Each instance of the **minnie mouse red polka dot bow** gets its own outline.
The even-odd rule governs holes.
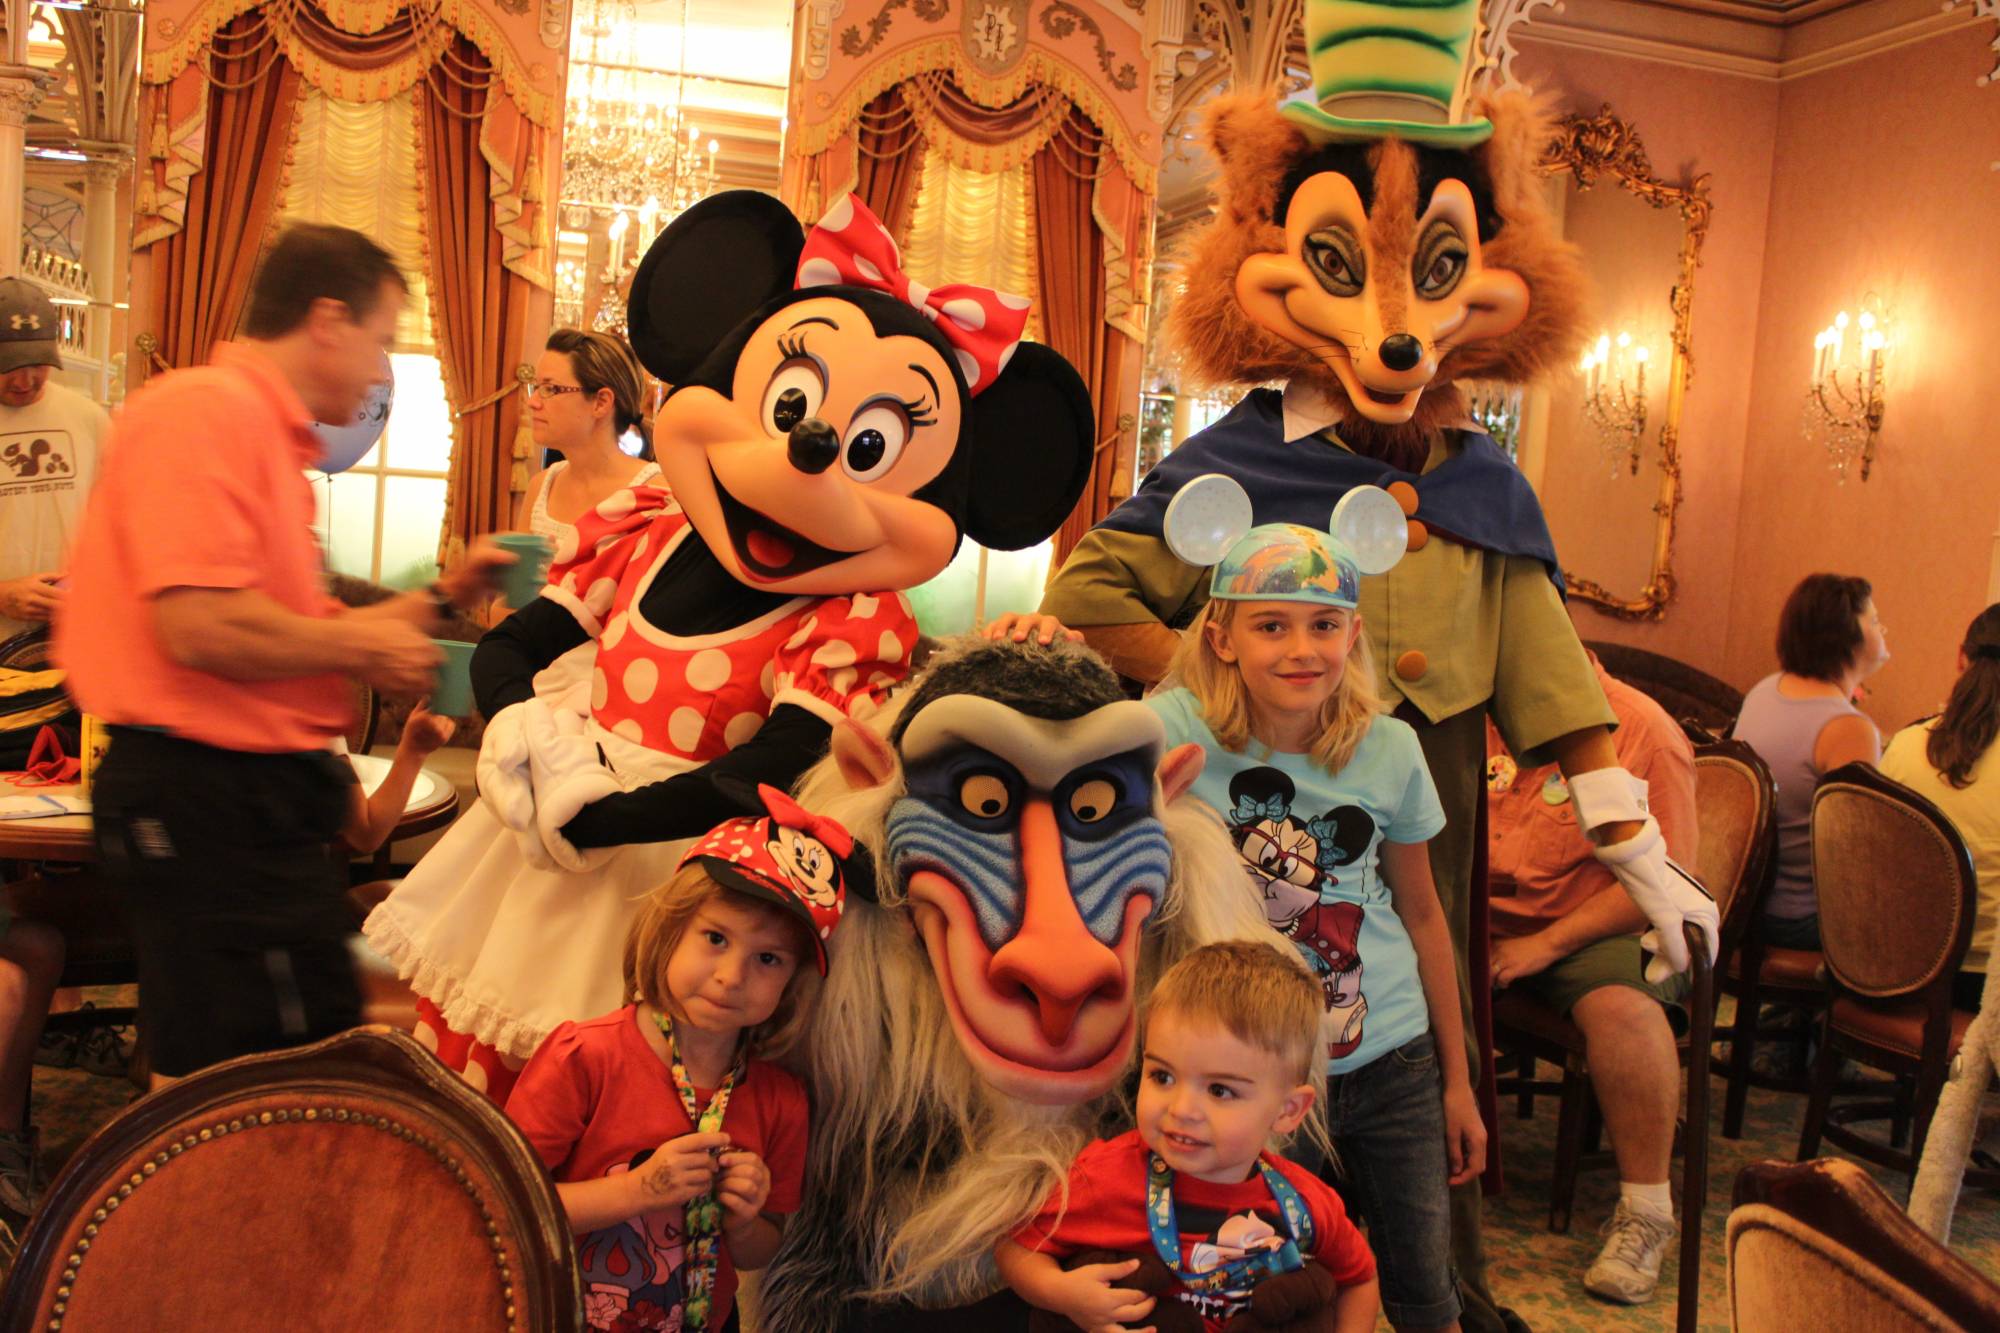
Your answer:
[[[835,201],[807,236],[796,275],[797,288],[842,284],[873,288],[905,301],[929,318],[955,350],[958,366],[971,393],[978,394],[994,382],[1007,365],[1025,330],[1029,302],[1024,298],[968,284],[950,284],[931,289],[902,273],[897,245],[873,213],[850,193]]]

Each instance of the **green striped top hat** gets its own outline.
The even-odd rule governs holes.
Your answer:
[[[1314,99],[1288,102],[1279,111],[1316,143],[1395,137],[1431,146],[1466,147],[1486,141],[1493,129],[1485,118],[1462,119],[1479,16],[1479,0],[1305,0],[1305,28]]]

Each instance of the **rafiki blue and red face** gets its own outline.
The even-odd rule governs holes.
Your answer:
[[[1063,722],[1031,717],[991,699],[960,693],[927,704],[899,739],[907,791],[888,811],[884,869],[902,887],[963,1051],[985,1079],[1004,1093],[1035,1102],[1068,1104],[1109,1089],[1128,1060],[1136,1032],[1135,985],[1143,930],[1166,898],[1172,858],[1168,837],[1158,815],[1155,778],[1165,736],[1156,715],[1140,704],[1121,700]]]

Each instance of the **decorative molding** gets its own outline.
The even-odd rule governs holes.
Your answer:
[[[1558,14],[1564,12],[1563,0],[1488,0],[1481,17],[1478,51],[1471,73],[1473,86],[1489,92],[1514,86],[1513,62],[1517,54],[1513,44],[1514,28],[1529,19],[1531,12],[1539,8],[1547,8]]]
[[[552,50],[566,50],[570,29],[570,0],[540,0],[538,32],[544,46]]]
[[[1060,40],[1080,28],[1092,38],[1099,67],[1114,89],[1128,93],[1137,87],[1138,78],[1136,66],[1128,61],[1120,64],[1114,73],[1114,56],[1098,23],[1086,12],[1065,0],[1054,0],[1040,16],[1041,27],[1049,37]]]
[[[1986,86],[2000,81],[2000,0],[1971,0],[1973,17],[1990,20],[1996,23],[1996,33],[1989,45],[1995,53],[1995,66],[1977,80],[1977,86]],[[1944,0],[1943,9],[1948,13],[1966,0]]]
[[[1678,440],[1686,388],[1692,373],[1691,334],[1694,277],[1711,219],[1710,176],[1704,172],[1685,185],[1674,185],[1654,178],[1647,154],[1634,128],[1614,115],[1606,104],[1595,116],[1566,115],[1539,166],[1545,174],[1571,173],[1581,188],[1590,188],[1603,175],[1652,208],[1678,211],[1684,225],[1679,274],[1670,296],[1673,319],[1672,354],[1665,391],[1666,403],[1658,439],[1660,493],[1653,507],[1657,517],[1652,565],[1647,584],[1635,597],[1621,597],[1603,585],[1567,570],[1563,571],[1570,593],[1615,617],[1634,620],[1660,620],[1676,589],[1672,558],[1677,515],[1682,496],[1681,463]]]
[[[54,72],[33,66],[0,64],[0,125],[23,129],[30,115],[48,93],[55,80]]]
[[[1030,0],[965,0],[962,9],[961,35],[969,58],[978,69],[991,76],[1005,75],[1020,59],[1026,50]]]
[[[1973,10],[1954,8],[1967,0],[1910,0],[1872,6],[1790,11],[1786,27],[1758,24],[1682,6],[1668,7],[1688,22],[1677,32],[1657,7],[1636,8],[1629,0],[1563,0],[1510,34],[1510,42],[1522,36],[1549,46],[1621,55],[1662,65],[1768,82],[1784,82],[1870,59],[1897,48],[1959,31],[1988,17],[2000,17],[2000,0],[1972,0]],[[2000,81],[2000,62],[1983,80]],[[1516,0],[1489,0],[1494,4],[1513,4]],[[2000,54],[2000,34],[1993,43]]]
[[[824,79],[829,72],[832,53],[832,25],[844,10],[844,0],[806,0],[803,10],[805,17],[803,32],[801,64],[802,71],[808,82]]]
[[[864,39],[859,25],[850,27],[841,34],[840,47],[842,54],[855,59],[866,55],[881,43],[893,21],[894,11],[908,4],[913,15],[921,21],[933,23],[947,17],[951,0],[886,0],[881,8],[868,22],[868,36]]]

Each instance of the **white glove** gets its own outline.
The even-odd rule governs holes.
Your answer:
[[[553,711],[539,700],[530,700],[523,718],[534,785],[534,829],[549,859],[564,870],[578,871],[596,868],[615,854],[615,847],[580,851],[561,834],[562,827],[586,805],[625,788],[618,778],[601,764],[596,746],[584,735],[583,720],[574,713]]]
[[[1611,822],[1638,821],[1644,825],[1639,833],[1617,844],[1593,847],[1594,856],[1610,869],[1653,926],[1640,937],[1641,948],[1654,956],[1646,966],[1646,979],[1656,984],[1689,968],[1690,961],[1682,927],[1689,922],[1699,925],[1707,942],[1712,965],[1719,947],[1719,912],[1714,901],[1696,879],[1668,857],[1659,824],[1642,803],[1646,785],[1621,767],[1589,771],[1567,779],[1580,825],[1587,831]]]
[[[488,721],[476,766],[478,795],[504,827],[518,831],[534,829],[534,795],[529,763],[529,746],[522,726],[527,701],[504,707]]]

